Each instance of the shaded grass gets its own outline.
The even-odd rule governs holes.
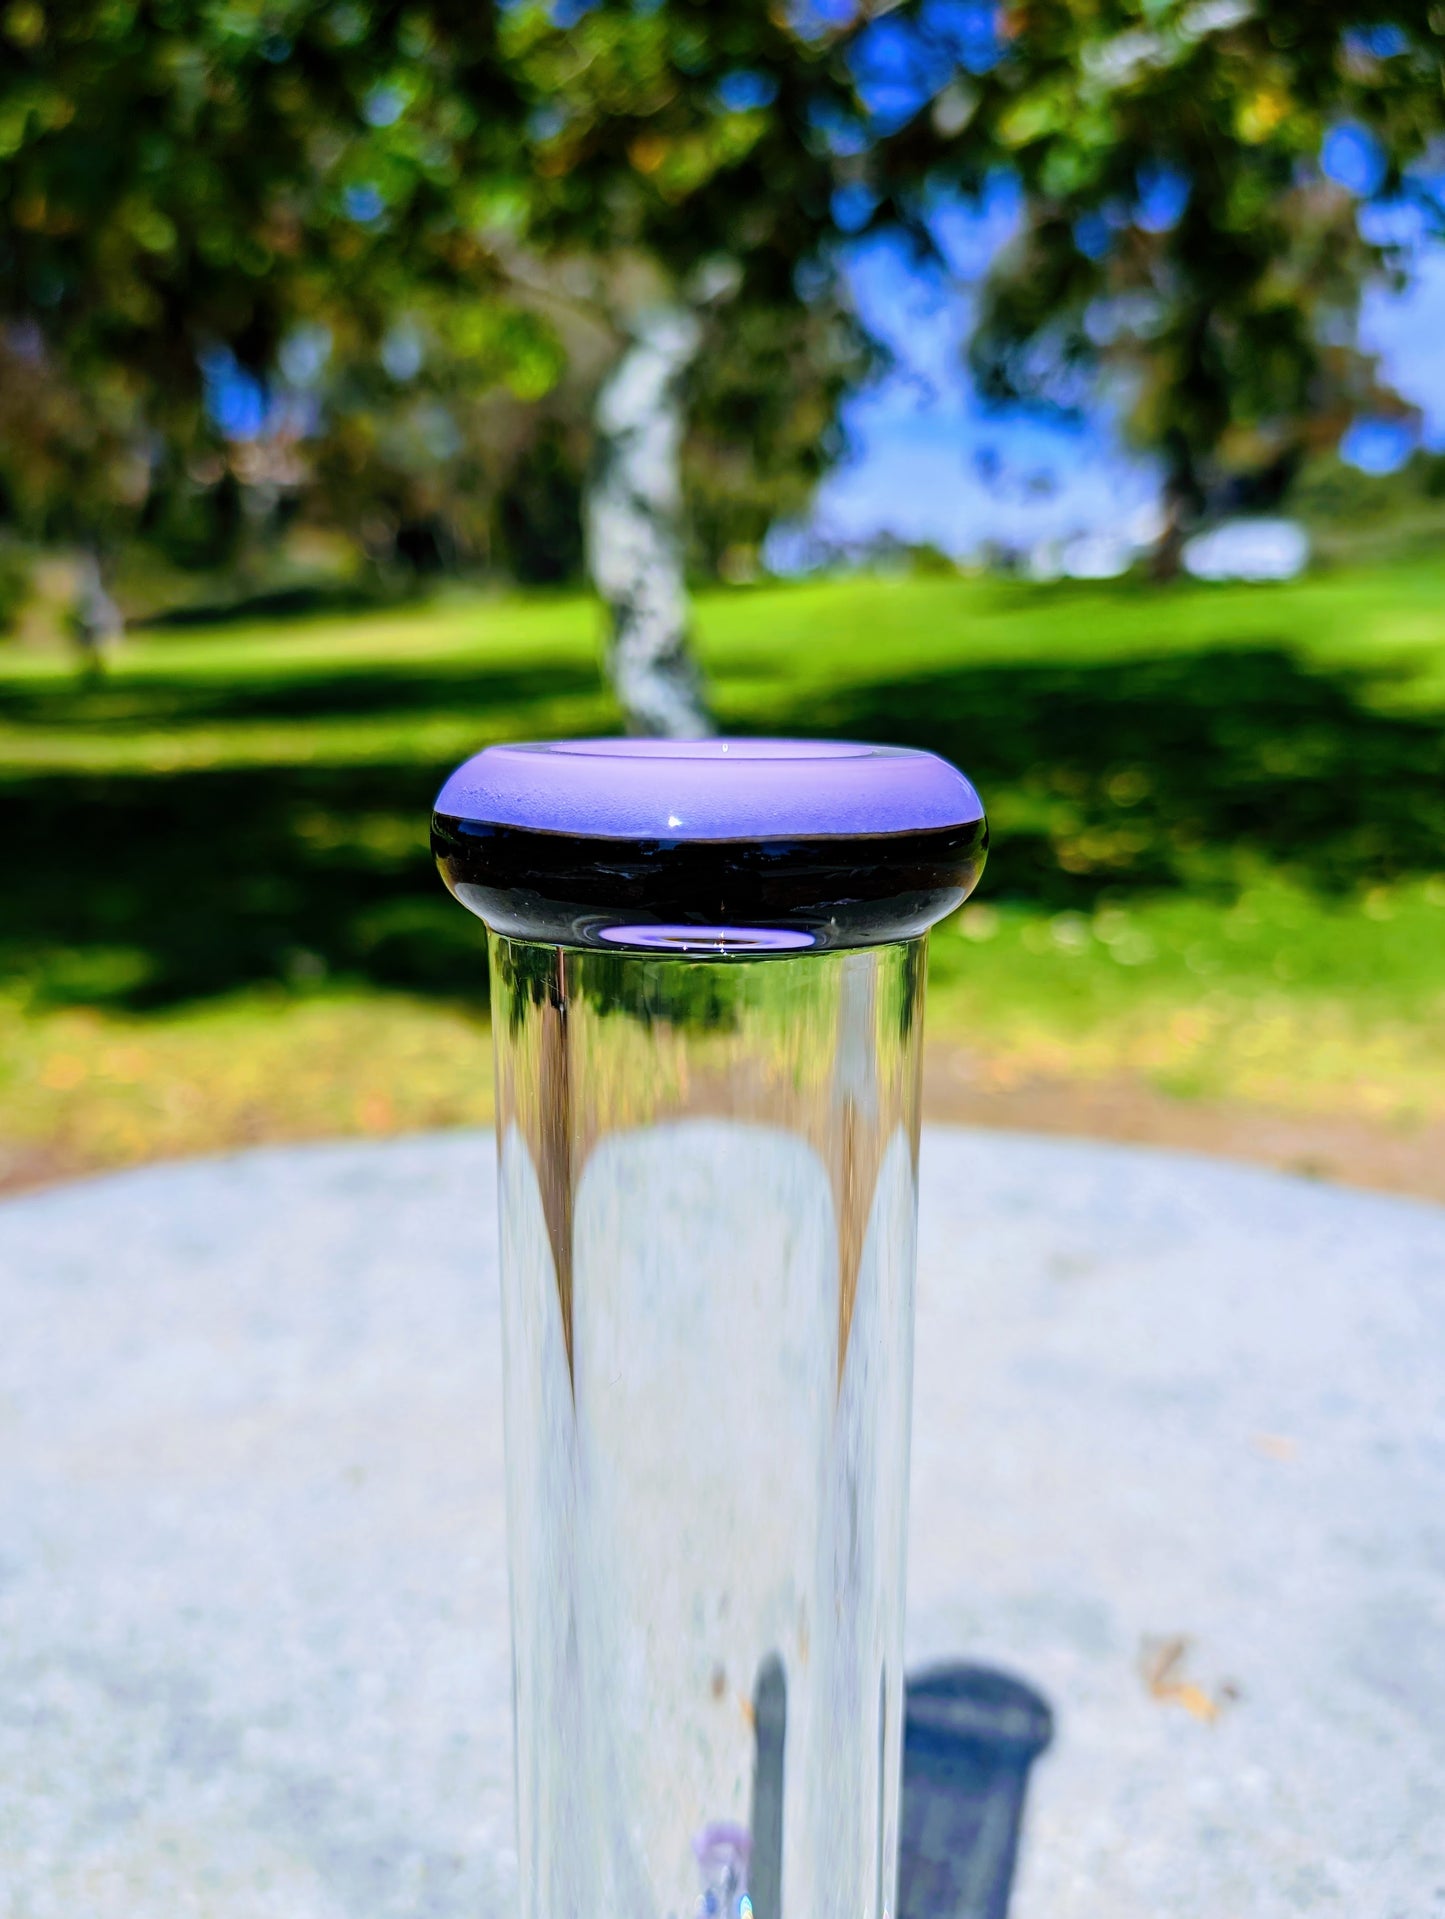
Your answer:
[[[1052,907],[1089,906],[1101,894],[1206,887],[1229,892],[1252,866],[1265,863],[1306,885],[1333,895],[1434,868],[1445,840],[1445,755],[1438,718],[1371,705],[1381,675],[1311,665],[1278,642],[1082,663],[1033,659],[886,678],[823,693],[807,717],[810,731],[878,737],[931,748],[970,766],[1009,849],[994,886],[1004,896]]]
[[[855,580],[712,596],[698,608],[702,647],[725,723],[740,729],[866,736],[932,746],[965,764],[989,800],[995,847],[977,904],[934,941],[932,1030],[1004,1075],[1140,1073],[1169,1091],[1408,1119],[1445,1109],[1445,883],[1438,878],[1445,835],[1445,563],[1264,589],[1027,588],[999,582]],[[172,630],[136,639],[104,683],[78,684],[63,661],[0,653],[0,963],[5,976],[0,1095],[24,1095],[27,1118],[3,1129],[85,1165],[247,1137],[344,1130],[475,1117],[483,1108],[480,930],[443,895],[425,851],[428,804],[451,763],[488,740],[609,729],[616,717],[596,680],[594,613],[579,599],[459,597],[419,610]],[[187,1119],[186,1084],[212,1089]]]

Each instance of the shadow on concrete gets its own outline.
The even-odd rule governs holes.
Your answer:
[[[1029,1771],[1052,1737],[1053,1715],[1046,1701],[1023,1681],[987,1667],[961,1664],[935,1668],[912,1678],[907,1685],[898,1919],[1006,1919],[1014,1875]]]

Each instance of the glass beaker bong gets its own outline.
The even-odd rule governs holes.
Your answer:
[[[453,774],[436,802],[433,842],[448,887],[488,927],[500,1162],[502,1307],[521,1914],[527,1919],[881,1919],[893,1910],[897,1872],[921,1013],[927,928],[966,897],[981,871],[988,836],[977,794],[957,770],[927,753],[840,743],[606,740],[488,748]]]

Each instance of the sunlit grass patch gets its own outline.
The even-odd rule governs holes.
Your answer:
[[[1033,587],[987,579],[837,580],[703,595],[695,612],[701,654],[723,724],[746,731],[802,731],[919,743],[955,757],[975,776],[990,808],[994,849],[977,900],[935,936],[929,1022],[936,1045],[968,1051],[979,1085],[1130,1079],[1178,1100],[1220,1101],[1404,1127],[1445,1113],[1445,560],[1384,571],[1322,575],[1282,588]],[[430,800],[452,763],[488,741],[615,729],[619,718],[597,675],[599,617],[582,597],[453,594],[427,606],[136,634],[103,681],[82,681],[67,658],[0,646],[0,1151],[12,1165],[73,1169],[262,1140],[473,1122],[489,1112],[481,930],[442,893],[426,847]]]

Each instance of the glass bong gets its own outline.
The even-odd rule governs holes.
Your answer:
[[[977,794],[957,770],[925,752],[831,742],[599,740],[489,748],[452,774],[437,802],[432,839],[448,888],[487,925],[495,1047],[520,1907],[525,1919],[883,1919],[895,1905],[903,1712],[903,1610],[911,1393],[920,1045],[926,930],[965,898],[982,869],[988,834]]]

